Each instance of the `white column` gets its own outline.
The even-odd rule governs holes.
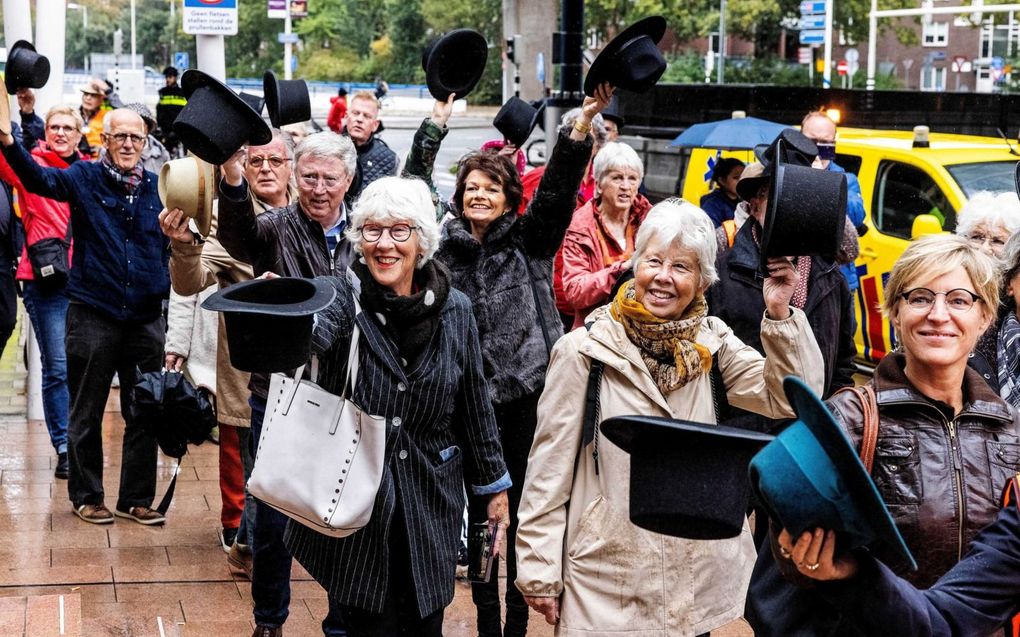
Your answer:
[[[866,90],[875,90],[875,84],[877,45],[878,30],[877,32],[877,0],[871,0],[871,10],[869,14],[869,29],[868,50],[867,69]]]
[[[196,35],[197,68],[207,74],[221,81],[226,81],[225,66],[225,60],[224,37],[220,35]]]
[[[27,419],[32,420],[44,420],[45,416],[44,412],[41,385],[41,360],[40,349],[29,319],[27,312],[22,315],[23,325],[22,329],[26,332],[25,346],[27,351],[28,380],[27,385]]]
[[[3,21],[5,41],[8,49],[18,40],[32,41],[32,35],[29,0],[3,0],[2,4],[4,21]]]
[[[824,55],[823,78],[822,86],[827,89],[831,87],[831,70],[833,27],[833,0],[825,0],[825,20],[824,27],[825,31],[824,40]]]
[[[285,6],[284,31],[287,39],[284,44],[284,80],[292,80],[292,44],[289,39],[292,29],[291,11],[290,0],[287,0]]]
[[[36,112],[42,118],[50,108],[63,102],[63,97],[66,21],[66,8],[64,0],[37,0],[36,6],[38,16],[47,16],[44,20],[37,19],[35,44],[39,53],[46,56],[50,63],[50,75],[47,84],[42,88],[36,90]]]
[[[136,56],[136,0],[131,0],[130,5],[131,54],[131,69],[133,70],[137,68],[135,56]]]

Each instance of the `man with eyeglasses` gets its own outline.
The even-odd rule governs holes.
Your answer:
[[[112,524],[115,515],[146,525],[163,525],[165,516],[151,508],[156,486],[157,442],[131,414],[131,389],[136,383],[136,371],[155,371],[162,365],[164,336],[161,306],[169,291],[169,245],[159,228],[158,215],[162,205],[157,193],[157,177],[140,166],[141,151],[146,139],[145,124],[136,112],[118,108],[104,118],[104,158],[97,162],[77,161],[65,169],[42,167],[12,138],[9,117],[0,115],[0,140],[5,158],[28,192],[69,203],[74,247],[67,292],[69,298],[65,338],[70,406],[68,433],[68,494],[77,517],[92,524]],[[125,420],[119,492],[114,514],[104,504],[102,420],[114,373],[122,380],[121,409]]]
[[[381,127],[379,116],[381,106],[377,97],[371,91],[359,91],[354,94],[350,101],[344,120],[346,133],[354,143],[357,150],[359,171],[361,178],[351,195],[352,202],[367,185],[384,176],[396,176],[399,162],[396,155],[377,134]]]
[[[847,172],[835,162],[837,126],[824,112],[815,110],[808,113],[801,122],[801,133],[817,145],[819,153],[813,164],[814,168],[847,174],[847,197],[846,214],[849,221],[845,232],[848,238],[843,243],[849,242],[852,238],[854,246],[849,256],[855,259],[859,251],[855,237],[861,235],[868,229],[864,226],[865,213],[860,185],[856,175]],[[859,286],[855,263],[852,260],[848,263],[841,264],[841,270],[847,281],[851,299],[855,297]],[[851,329],[856,332],[856,320],[851,303]]]
[[[220,487],[223,506],[221,514],[221,542],[231,568],[250,579],[252,574],[251,536],[254,523],[254,500],[245,496],[244,486],[253,464],[250,436],[251,411],[248,404],[250,375],[231,366],[223,322],[217,317],[219,333],[216,356],[217,421],[220,426]],[[171,297],[169,336],[180,331],[189,335],[194,327],[199,296],[210,286],[225,287],[253,278],[252,266],[230,257],[217,237],[218,219],[217,201],[214,203],[209,235],[201,242],[189,228],[188,220],[179,209],[162,211],[159,221],[164,232],[171,240],[170,275],[175,295]],[[244,178],[249,184],[254,213],[258,215],[269,210],[286,207],[296,196],[292,183],[293,143],[280,130],[274,129],[270,144],[248,147],[244,154]],[[187,357],[172,349],[175,339],[168,336],[166,362],[167,369],[182,369]],[[177,316],[191,317],[182,325],[174,324]]]
[[[248,185],[252,176],[242,168],[240,153],[221,167],[218,238],[231,256],[252,265],[255,277],[270,272],[281,276],[310,277],[342,274],[353,259],[352,248],[344,236],[348,215],[344,199],[356,173],[358,156],[351,138],[324,131],[306,137],[295,150],[295,173],[298,195],[289,205],[256,216]],[[265,504],[257,502],[253,535],[254,563],[252,594],[257,637],[279,637],[289,612],[291,555],[282,541],[288,518]],[[269,374],[255,374],[251,377],[251,431],[253,447],[257,449],[267,403]],[[322,625],[324,636],[338,637],[346,634],[339,610],[332,605]]]

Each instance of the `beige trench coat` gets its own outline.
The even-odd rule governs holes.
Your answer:
[[[589,332],[578,328],[560,340],[553,349],[544,392],[538,405],[538,426],[529,459],[521,504],[516,544],[518,565],[516,585],[527,596],[561,596],[557,636],[676,637],[703,634],[741,616],[755,553],[748,525],[737,538],[711,541],[684,540],[642,530],[629,521],[630,456],[599,433],[587,448],[580,450],[585,393],[591,358],[606,363],[601,388],[601,418],[639,414],[715,423],[710,374],[706,374],[663,397],[634,346],[622,326],[601,307]],[[823,387],[823,360],[803,311],[793,309],[793,316],[783,321],[763,319],[761,331],[767,358],[741,342],[720,319],[708,317],[697,339],[716,356],[731,405],[774,418],[793,416],[782,391],[782,378],[792,373],[800,376],[818,393]],[[598,445],[599,475],[595,473],[591,445]]]

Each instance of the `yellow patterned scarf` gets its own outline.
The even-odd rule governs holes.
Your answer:
[[[619,291],[609,308],[612,316],[622,324],[628,337],[639,349],[642,357],[657,386],[664,396],[711,369],[712,359],[710,352],[695,341],[707,312],[707,305],[703,296],[696,297],[678,320],[670,321],[658,318],[647,311],[635,297],[634,281],[628,281]]]

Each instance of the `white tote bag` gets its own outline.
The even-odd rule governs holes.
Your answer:
[[[278,373],[272,374],[266,415],[262,430],[254,467],[247,486],[252,495],[298,522],[318,532],[335,537],[345,537],[365,526],[370,520],[382,475],[386,437],[386,418],[366,414],[350,400],[331,394],[314,383],[301,379],[304,366],[292,377]],[[348,361],[348,379],[352,394],[357,381],[359,330],[355,323]]]

